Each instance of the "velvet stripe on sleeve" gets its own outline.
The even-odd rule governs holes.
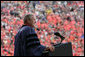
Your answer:
[[[22,27],[16,35],[15,38],[15,45],[14,52],[14,56],[41,56],[42,54],[42,53],[46,47],[42,45],[41,45],[36,33],[35,33],[34,29],[28,26],[22,26]]]

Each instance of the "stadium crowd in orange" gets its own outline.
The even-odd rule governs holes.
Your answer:
[[[73,56],[83,56],[84,54],[84,38],[80,37],[84,34],[84,1],[55,1],[57,2],[53,1],[1,1],[1,56],[13,56],[14,54],[14,39],[15,41],[14,37],[19,29],[23,24],[23,19],[26,14],[33,13],[36,17],[36,27],[40,29],[38,30],[35,29],[36,33],[37,31],[38,38],[39,38],[42,45],[49,45],[47,46],[51,45],[51,42],[56,43],[56,41],[60,41],[55,39],[54,38],[54,34],[53,36],[52,32],[58,32],[65,37],[65,41],[64,39],[63,43],[68,42],[72,42]]]

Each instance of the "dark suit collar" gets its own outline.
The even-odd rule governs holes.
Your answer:
[[[23,24],[21,28],[25,26],[27,26],[32,27],[29,25]]]

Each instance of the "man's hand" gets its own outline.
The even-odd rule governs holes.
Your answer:
[[[52,52],[56,49],[55,48],[54,46],[49,46],[50,51]]]
[[[48,51],[49,51],[53,52],[55,49],[55,47],[53,46],[47,46],[45,50]]]

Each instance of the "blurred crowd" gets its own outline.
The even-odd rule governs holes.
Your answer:
[[[35,26],[39,29],[35,29],[35,30],[37,33],[39,39],[42,45],[49,45],[47,46],[51,45],[51,41],[53,43],[57,43],[61,40],[59,39],[57,39],[53,36],[56,36],[52,33],[57,32],[58,32],[65,37],[65,41],[64,39],[63,43],[67,42],[71,42],[72,43],[73,55],[74,56],[84,56],[84,1],[1,1],[1,56],[13,56],[14,54],[14,42],[15,38],[14,37],[19,29],[23,24],[23,20],[24,16],[31,13],[35,15],[36,17],[36,22]]]

